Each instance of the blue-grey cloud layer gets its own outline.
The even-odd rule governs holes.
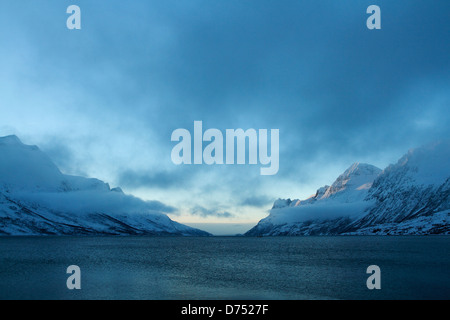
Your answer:
[[[264,188],[275,179],[264,180],[250,167],[210,170],[202,166],[186,169],[172,166],[170,159],[170,133],[178,127],[192,129],[193,120],[203,120],[205,128],[280,128],[280,170],[275,181],[292,180],[306,184],[320,167],[332,162],[349,163],[362,159],[376,159],[381,154],[392,154],[392,160],[410,148],[430,141],[449,136],[450,32],[448,1],[376,1],[382,10],[382,30],[369,31],[366,27],[366,9],[373,1],[194,1],[76,1],[82,11],[82,31],[70,31],[65,28],[65,9],[72,1],[12,1],[2,5],[0,16],[0,68],[4,71],[0,78],[0,110],[10,121],[0,125],[14,128],[43,144],[51,137],[58,137],[47,148],[62,166],[92,173],[89,167],[115,163],[112,176],[116,183],[131,188],[189,188],[198,195],[213,187],[236,197],[235,205],[260,205],[268,193]],[[58,152],[56,144],[67,146]],[[114,144],[120,138],[125,142]]]

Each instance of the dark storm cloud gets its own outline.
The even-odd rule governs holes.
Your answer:
[[[205,218],[209,217],[220,218],[230,218],[235,216],[231,213],[227,211],[223,211],[212,209],[208,209],[201,206],[196,206],[189,211],[193,215],[199,216]]]
[[[302,161],[311,161],[318,155],[331,155],[345,151],[349,154],[375,155],[385,148],[403,149],[435,139],[447,131],[449,97],[444,88],[448,85],[449,53],[448,40],[449,29],[445,13],[445,2],[410,1],[406,3],[378,2],[382,9],[382,31],[369,31],[365,26],[367,1],[349,2],[284,1],[276,4],[272,2],[230,1],[211,4],[201,1],[191,5],[181,4],[157,8],[167,19],[165,27],[172,40],[157,48],[140,50],[141,41],[134,43],[133,52],[124,51],[139,62],[140,68],[127,68],[122,70],[139,91],[137,95],[145,99],[155,96],[163,102],[156,107],[141,107],[137,112],[157,122],[153,123],[164,140],[177,127],[191,127],[194,120],[202,119],[207,126],[221,128],[245,127],[281,128],[285,171],[280,167],[280,174],[287,174],[286,169]],[[416,127],[417,118],[423,117],[426,110],[442,116],[432,119],[433,125],[425,131]],[[151,41],[147,31],[137,29],[135,39]],[[150,59],[142,52],[151,52],[157,59]],[[434,99],[441,94],[441,104],[435,104]],[[425,92],[416,89],[422,86],[429,87]],[[106,59],[117,60],[114,55],[107,55]]]
[[[252,196],[241,200],[240,206],[241,205],[245,206],[262,207],[266,207],[272,203],[275,199],[270,197],[262,196]]]
[[[56,74],[52,76],[59,81],[63,72],[83,83],[83,92],[101,100],[101,104],[86,112],[97,114],[106,110],[121,113],[131,111],[157,130],[163,140],[174,128],[191,126],[194,119],[201,119],[213,127],[271,127],[283,129],[285,139],[307,140],[299,147],[313,153],[327,148],[332,152],[344,147],[352,151],[367,138],[373,142],[367,152],[389,144],[397,145],[405,140],[424,140],[423,133],[416,130],[411,123],[424,107],[444,111],[442,106],[415,106],[400,99],[417,85],[432,83],[431,91],[411,96],[411,101],[439,94],[438,89],[448,83],[449,54],[448,35],[450,31],[447,21],[448,4],[444,1],[410,1],[406,2],[377,1],[382,9],[382,30],[370,31],[365,27],[366,9],[371,1],[280,1],[202,1],[181,2],[177,1],[136,3],[131,6],[120,2],[79,2],[85,13],[83,34],[61,45],[65,55],[55,48],[54,41],[46,35],[40,50],[44,64],[52,62]],[[442,119],[426,135],[432,140],[445,123]],[[56,23],[53,8],[50,22]]]
[[[192,183],[192,179],[196,172],[190,168],[185,168],[179,167],[175,170],[171,171],[159,171],[155,170],[146,172],[131,170],[124,170],[118,174],[118,183],[122,186],[132,188],[140,188],[144,187],[151,188],[160,188],[164,189],[175,188],[183,188],[188,186]]]

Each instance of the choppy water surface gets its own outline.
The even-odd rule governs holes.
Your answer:
[[[119,237],[49,237],[0,238],[0,299],[270,299],[450,299],[450,237],[442,236],[427,237],[285,237],[263,238],[225,237],[195,238]],[[381,269],[381,290],[368,290],[366,286],[367,277],[366,270],[369,265],[378,265]],[[81,290],[68,290],[66,286],[68,265],[78,265],[81,269]]]

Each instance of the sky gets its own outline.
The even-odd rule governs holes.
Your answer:
[[[190,224],[222,223],[227,226],[250,225],[265,217],[276,198],[307,198],[323,185],[330,184],[354,162],[366,162],[382,168],[397,161],[408,149],[449,137],[450,79],[450,4],[448,0],[368,1],[320,1],[218,0],[112,1],[19,0],[0,2],[0,136],[15,134],[25,143],[37,145],[50,156],[63,173],[97,178],[145,200],[157,200],[177,209],[168,216],[179,222]],[[260,176],[260,165],[175,165],[171,160],[172,132],[180,127],[193,131],[194,121],[202,121],[204,129],[279,129],[279,172],[272,176]],[[366,8],[373,3],[381,7],[381,30],[368,30]],[[74,3],[81,8],[81,30],[68,30],[66,8]]]

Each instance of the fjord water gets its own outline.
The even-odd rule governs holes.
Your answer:
[[[262,299],[266,300],[285,299],[450,299],[450,236],[408,237],[356,237],[284,237],[262,238],[229,237],[0,237],[0,299],[237,299]],[[366,284],[367,277],[366,270],[369,265],[378,265],[381,269],[381,290],[368,290]],[[68,290],[66,268],[71,265],[78,265],[81,269],[81,290]]]

